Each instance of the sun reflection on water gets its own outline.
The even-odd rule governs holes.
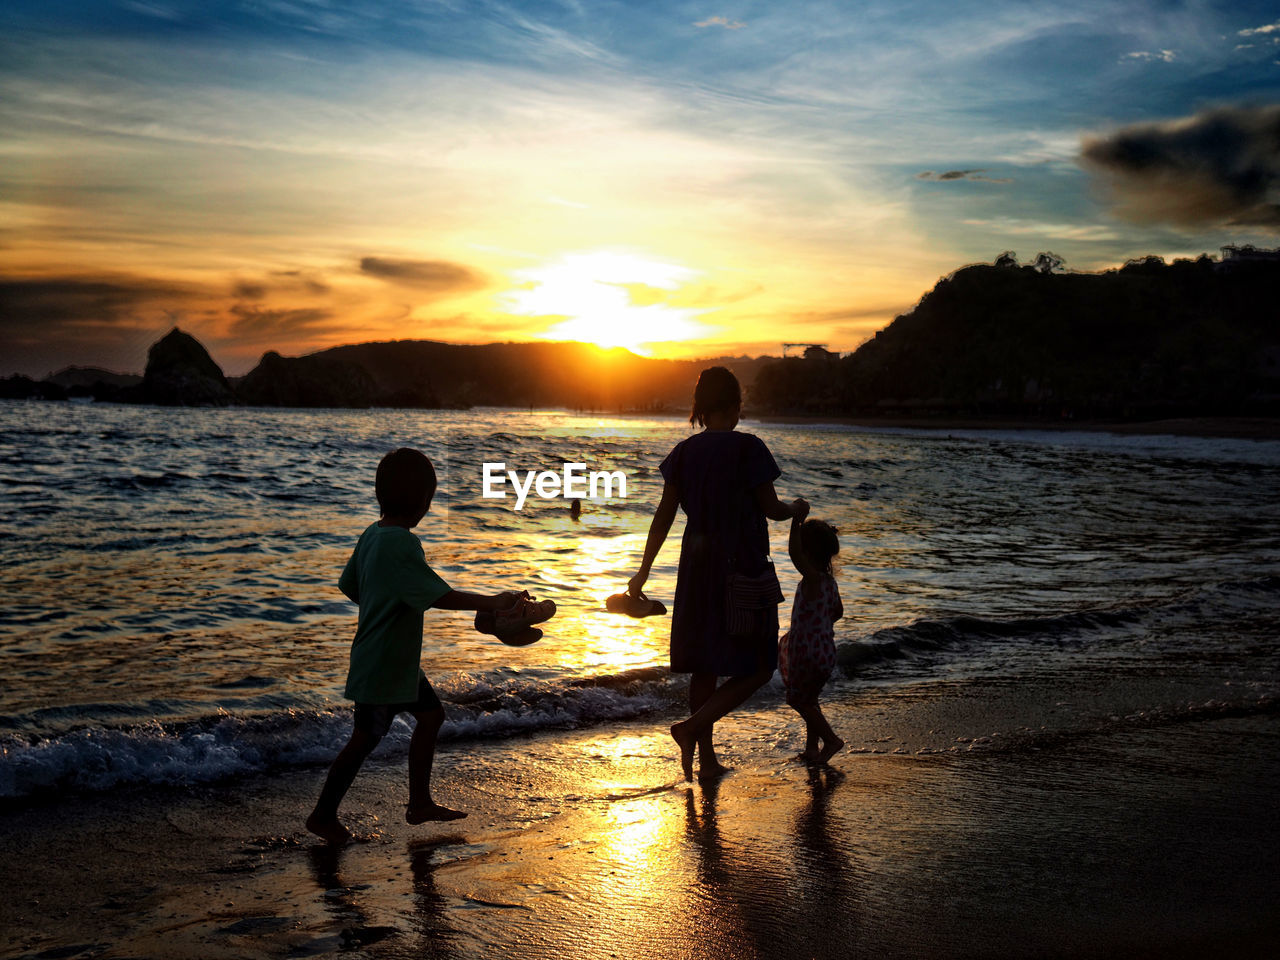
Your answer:
[[[559,665],[592,675],[615,673],[652,665],[662,660],[666,650],[669,632],[669,618],[657,617],[639,620],[608,612],[605,606],[608,596],[626,590],[626,580],[633,573],[643,546],[642,534],[629,534],[616,537],[584,537],[577,541],[572,553],[559,555],[540,572],[539,581],[546,586],[546,593],[560,604],[556,617],[547,629],[548,635],[572,640],[553,645]]]

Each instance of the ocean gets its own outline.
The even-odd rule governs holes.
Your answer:
[[[633,620],[605,612],[604,601],[634,574],[661,485],[658,463],[691,428],[678,417],[620,417],[503,409],[461,411],[201,409],[0,401],[0,535],[5,583],[0,612],[0,800],[26,805],[57,796],[269,776],[328,762],[349,733],[350,707],[341,695],[356,610],[337,590],[338,575],[359,533],[378,516],[371,485],[377,460],[393,446],[418,446],[437,463],[442,488],[418,531],[431,565],[457,589],[486,593],[519,586],[559,605],[540,642],[517,650],[475,631],[467,614],[433,611],[427,615],[422,665],[447,704],[446,741],[512,739],[534,732],[668,723],[681,713],[686,683],[666,671],[668,617]],[[780,496],[805,496],[841,533],[838,580],[846,612],[836,631],[840,668],[826,694],[832,702],[901,705],[945,695],[953,705],[1000,691],[979,732],[939,723],[912,739],[850,742],[850,752],[998,752],[1183,721],[1272,715],[1280,699],[1280,442],[1054,431],[913,430],[756,423],[739,426],[765,440],[781,468]],[[560,471],[565,462],[626,476],[626,496],[588,498],[575,521],[564,498],[485,499],[481,465],[497,461],[516,471]],[[678,519],[646,590],[670,605],[683,520]],[[772,524],[772,546],[788,601],[798,579],[786,559],[786,524]],[[777,677],[753,700],[758,709],[786,711]],[[406,717],[378,749],[393,754],[408,747]]]

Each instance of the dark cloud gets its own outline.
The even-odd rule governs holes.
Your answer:
[[[333,316],[331,311],[317,308],[263,309],[253,305],[238,304],[231,307],[229,312],[234,318],[227,330],[226,339],[240,343],[260,343],[266,341],[276,342],[289,337],[312,334],[328,329]]]
[[[306,292],[317,295],[329,294],[331,287],[323,281],[300,271],[278,271],[273,275],[289,278],[292,283]]]
[[[155,303],[190,299],[194,295],[193,291],[177,286],[134,277],[113,275],[105,277],[78,277],[0,278],[0,327],[7,330],[34,327],[39,325],[88,324],[98,326],[120,322],[131,317],[139,310]]]
[[[273,292],[291,294],[301,292],[314,295],[323,295],[330,292],[330,287],[325,283],[308,274],[298,270],[271,271],[268,280],[239,280],[233,285],[232,292],[235,298],[249,300],[263,300]]]
[[[1180,120],[1132,125],[1085,140],[1081,157],[1085,165],[1105,177],[1111,188],[1118,214],[1137,222],[1166,222],[1189,227],[1224,225],[1280,229],[1280,206],[1275,197],[1280,188],[1280,105],[1216,107]]]
[[[801,312],[790,314],[789,319],[791,323],[818,324],[835,324],[845,321],[854,321],[866,319],[891,318],[910,310],[912,305],[896,303],[822,311]],[[856,326],[839,328],[843,332],[863,328]]]
[[[258,283],[241,281],[235,284],[233,288],[233,295],[239,299],[260,300],[266,297],[267,289],[264,284]]]
[[[1007,178],[993,178],[981,175],[986,171],[982,169],[969,169],[965,170],[952,170],[939,173],[932,171],[925,171],[916,175],[916,179],[943,182],[959,180],[966,180],[993,183],[1008,183],[1012,181]]]
[[[360,262],[360,269],[364,273],[397,283],[408,285],[440,295],[474,289],[484,285],[484,279],[479,273],[464,265],[442,261],[425,261],[396,259],[377,257],[363,257]]]
[[[194,302],[199,293],[191,288],[128,275],[106,274],[95,276],[0,277],[0,341],[4,344],[2,376],[16,371],[37,378],[72,364],[98,366],[141,373],[148,345],[177,321],[180,311]]]

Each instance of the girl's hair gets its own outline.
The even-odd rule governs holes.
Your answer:
[[[386,454],[378,464],[375,481],[375,494],[383,516],[392,516],[412,513],[421,508],[424,497],[430,492],[433,496],[437,486],[437,478],[430,460],[418,450],[410,448],[399,448]]]
[[[839,551],[838,529],[825,521],[814,518],[804,520],[800,530],[800,544],[805,555],[821,572],[832,574],[832,560]]]
[[[736,409],[741,403],[742,394],[739,382],[734,374],[723,365],[703,369],[694,390],[692,410],[689,419],[690,423],[705,427],[707,415],[720,411]]]

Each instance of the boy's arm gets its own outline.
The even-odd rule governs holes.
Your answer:
[[[420,546],[415,542],[411,548],[407,548],[400,570],[400,599],[410,606],[420,610],[435,608],[450,610],[495,610],[507,608],[521,595],[518,591],[507,591],[493,595],[475,594],[454,590],[427,564]]]
[[[427,563],[420,544],[414,538],[404,543],[398,556],[394,574],[397,594],[400,600],[412,608],[423,611],[438,605],[440,598],[451,592],[451,588]]]
[[[344,568],[339,580],[338,585],[342,593],[355,603],[359,603],[359,581],[354,550]]]
[[[519,592],[507,591],[493,595],[476,594],[451,589],[437,600],[433,605],[435,608],[449,610],[484,611],[496,611],[510,606],[514,599],[519,596]]]

